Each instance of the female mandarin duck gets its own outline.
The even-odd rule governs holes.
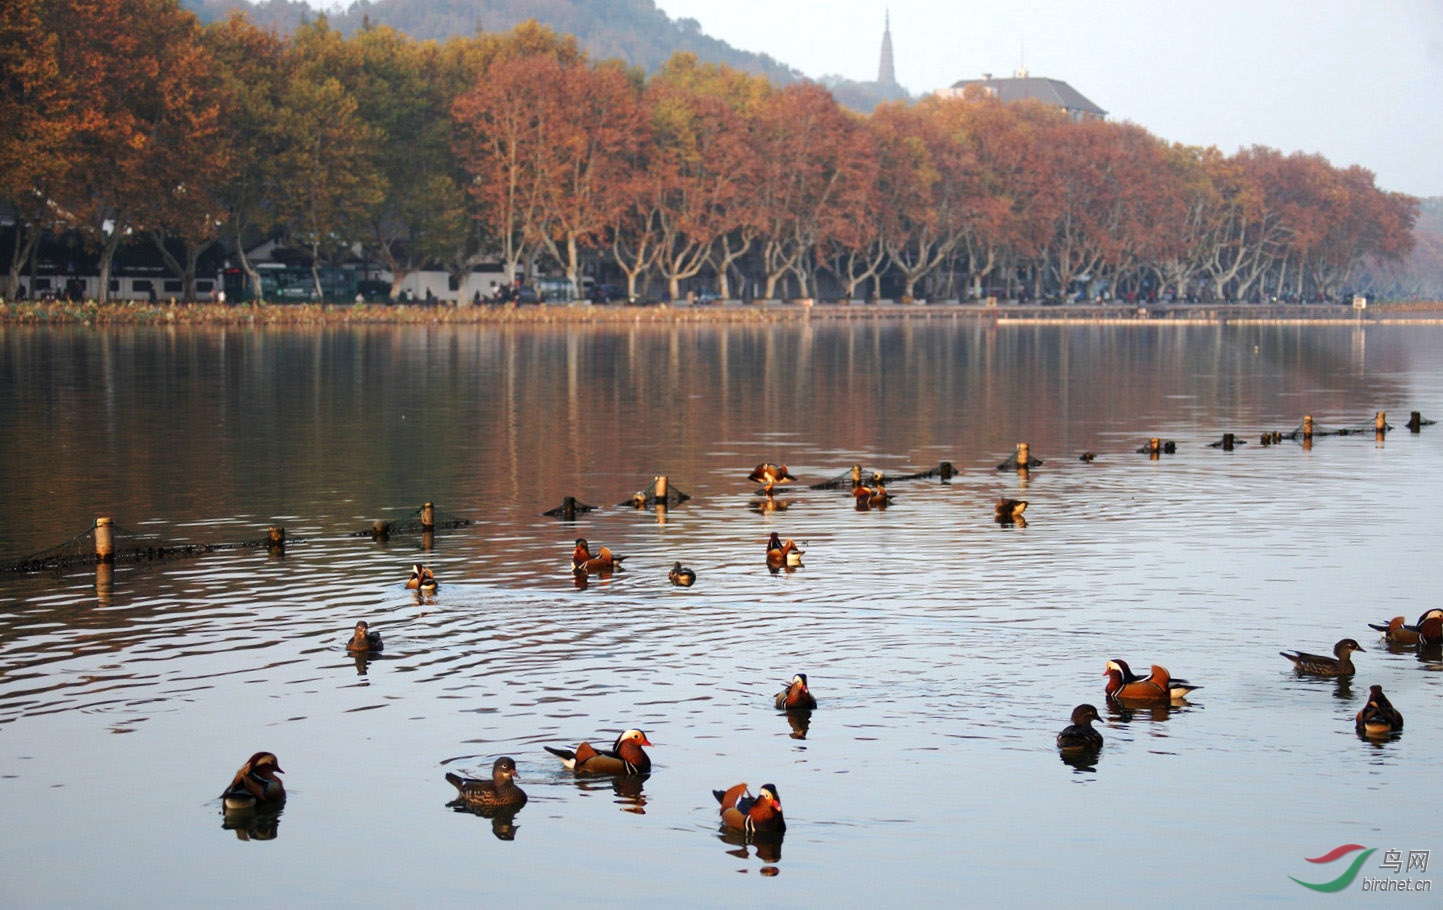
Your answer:
[[[1074,708],[1071,715],[1071,723],[1057,734],[1056,741],[1058,748],[1064,751],[1100,750],[1103,744],[1103,735],[1092,727],[1092,721],[1102,721],[1096,707],[1090,704],[1081,704]]]
[[[438,586],[434,574],[430,568],[418,563],[412,566],[411,574],[406,584],[406,589],[415,590],[425,594],[431,594],[435,592]]]
[[[673,585],[684,587],[690,587],[696,581],[696,574],[692,569],[685,567],[677,560],[668,574],[669,579]]]
[[[527,795],[514,783],[519,777],[514,760],[510,757],[504,756],[497,759],[493,764],[491,781],[467,778],[449,772],[444,776],[458,791],[457,798],[449,805],[462,807],[484,814],[509,813],[521,809],[527,801]]]
[[[275,755],[269,752],[257,752],[238,770],[231,783],[222,794],[224,806],[227,810],[253,808],[261,805],[276,806],[284,802],[286,795],[281,781],[274,776],[283,772]]]
[[[383,650],[383,643],[380,633],[371,631],[367,622],[358,621],[352,638],[347,645],[347,651],[355,653],[368,652],[379,652]]]
[[[573,572],[591,574],[606,573],[622,569],[620,563],[627,557],[613,554],[609,548],[603,546],[595,556],[590,552],[588,541],[584,538],[576,538],[572,561]]]
[[[782,543],[777,532],[771,532],[767,546],[767,565],[772,568],[778,568],[783,566],[798,567],[802,565],[801,557],[805,552],[800,550],[792,539]]]
[[[640,729],[630,729],[620,735],[610,750],[598,751],[587,742],[582,742],[575,751],[558,749],[548,746],[543,748],[562,759],[565,768],[579,774],[622,775],[640,775],[650,773],[652,760],[642,747],[653,745]]]
[[[1346,638],[1337,642],[1333,649],[1334,657],[1330,657],[1302,652],[1278,652],[1293,663],[1297,673],[1332,677],[1351,676],[1356,672],[1350,657],[1351,652],[1365,652],[1363,648],[1353,639]]]
[[[802,673],[794,675],[788,684],[787,688],[775,696],[775,705],[777,711],[809,711],[816,708],[817,702],[809,690],[806,675]]]
[[[853,494],[856,507],[860,510],[873,509],[884,509],[895,498],[885,490],[884,477],[880,472],[874,472],[872,476],[872,485],[860,484],[854,485]]]
[[[1191,692],[1201,687],[1179,678],[1173,678],[1167,669],[1158,665],[1152,665],[1149,677],[1138,677],[1122,659],[1108,660],[1104,675],[1108,681],[1105,688],[1106,696],[1121,702],[1135,704],[1167,704],[1175,700],[1183,700]]]
[[[1383,736],[1403,730],[1403,716],[1393,707],[1384,694],[1380,685],[1371,685],[1368,702],[1356,715],[1356,728],[1359,735],[1372,736]]]
[[[763,834],[782,835],[786,827],[776,787],[772,784],[765,784],[754,798],[747,793],[748,784],[740,783],[724,791],[715,789],[713,793],[719,803],[721,820],[727,827],[742,831],[749,835]]]
[[[1443,609],[1434,608],[1425,612],[1414,625],[1403,627],[1417,634],[1419,644],[1424,647],[1435,646],[1443,642]]]
[[[1382,632],[1385,640],[1391,643],[1403,645],[1415,645],[1419,643],[1419,635],[1415,628],[1408,627],[1404,616],[1396,616],[1385,624],[1375,623],[1369,623],[1370,628]]]
[[[767,494],[771,493],[777,484],[797,480],[794,476],[790,474],[786,466],[768,463],[761,463],[748,475],[748,479],[762,484],[762,492]]]

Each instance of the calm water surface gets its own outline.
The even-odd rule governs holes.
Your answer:
[[[162,544],[250,541],[278,523],[295,539],[282,556],[241,548],[185,559],[0,577],[0,906],[473,906],[479,901],[666,905],[943,903],[1317,902],[1288,877],[1326,882],[1347,865],[1304,862],[1346,842],[1379,848],[1364,876],[1387,850],[1443,852],[1434,801],[1443,746],[1443,661],[1386,647],[1365,624],[1437,606],[1443,427],[1403,430],[1409,411],[1443,415],[1443,327],[992,326],[941,317],[756,326],[290,329],[0,329],[0,562],[9,565],[84,532],[96,515]],[[218,795],[244,758],[262,748],[278,753],[290,795],[272,840],[243,840],[223,826]],[[656,768],[640,788],[571,779],[541,747],[610,739],[629,726],[647,731]],[[775,783],[790,825],[778,857],[720,837],[711,789]],[[503,841],[488,820],[450,810],[446,770],[483,775],[501,754],[515,756],[530,800]],[[1108,658],[1160,664],[1204,687],[1186,707],[1125,715],[1104,706],[1101,672]],[[946,462],[959,476],[895,483],[885,511],[856,511],[847,491],[806,489],[859,465],[900,475]],[[1091,768],[1061,762],[1052,738],[1084,700],[1104,708],[1106,747]],[[1279,649],[1327,650],[1344,635],[1364,643],[1352,684],[1296,678]],[[405,519],[426,499],[470,526],[381,544],[352,535],[378,518]],[[1354,735],[1352,717],[1376,682],[1408,718],[1401,738],[1373,745]],[[567,565],[576,535],[627,555],[626,571],[577,587]],[[771,695],[801,670],[822,702],[803,738],[771,706]],[[1380,443],[1369,433],[1260,447],[1263,430],[1367,425],[1383,409],[1397,428]],[[765,511],[745,474],[760,461],[784,461],[801,480]],[[616,506],[661,473],[693,499],[665,512]],[[804,544],[804,568],[772,575],[762,556],[771,530]],[[342,647],[358,618],[385,636],[384,657],[358,663]],[[402,587],[412,561],[434,566],[441,591],[422,600]],[[1000,495],[1028,499],[1027,527],[998,527],[992,505]],[[600,507],[571,524],[539,515],[568,494]],[[1022,440],[1045,462],[1027,476],[995,469]],[[678,558],[699,572],[693,589],[670,587],[665,570]],[[1153,435],[1178,443],[1155,461],[1134,451]],[[1207,446],[1227,431],[1249,441],[1230,453]]]

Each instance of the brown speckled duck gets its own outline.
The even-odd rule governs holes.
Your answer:
[[[356,625],[353,636],[347,644],[347,651],[354,653],[375,653],[383,650],[383,643],[380,633],[369,630],[369,624],[364,621],[359,621]]]
[[[1107,696],[1125,704],[1140,705],[1165,705],[1175,701],[1185,699],[1189,693],[1201,687],[1179,678],[1173,678],[1167,669],[1158,665],[1152,665],[1150,675],[1146,678],[1137,676],[1123,659],[1108,660],[1104,675],[1107,680],[1105,691]]]
[[[1358,733],[1365,736],[1385,736],[1403,730],[1403,716],[1391,704],[1383,693],[1381,685],[1371,685],[1369,698],[1364,707],[1357,713],[1355,722]]]
[[[459,791],[457,797],[450,805],[467,809],[485,815],[515,812],[525,805],[528,796],[514,783],[519,777],[514,760],[509,756],[497,758],[493,765],[491,780],[464,778],[449,771],[444,777]]]
[[[1334,658],[1298,651],[1278,653],[1292,662],[1297,673],[1302,674],[1333,677],[1350,676],[1356,672],[1350,657],[1351,653],[1366,651],[1352,638],[1346,638],[1337,642],[1333,649]]]
[[[1092,727],[1092,721],[1102,721],[1096,707],[1090,704],[1082,704],[1075,707],[1071,715],[1071,723],[1057,734],[1056,741],[1058,748],[1067,752],[1093,750],[1100,749],[1103,744],[1103,735]]]
[[[595,556],[590,552],[588,541],[584,538],[576,538],[572,561],[572,568],[574,573],[601,574],[621,570],[620,562],[627,557],[614,554],[608,547],[601,547]]]
[[[413,564],[410,576],[406,584],[407,590],[416,590],[424,594],[431,594],[435,592],[438,586],[434,574],[430,568],[421,564]]]
[[[797,673],[792,678],[785,689],[775,696],[775,708],[780,711],[808,711],[816,709],[817,703],[809,688],[806,674]]]
[[[741,831],[749,835],[782,835],[786,827],[776,786],[772,784],[765,784],[754,798],[747,793],[748,787],[747,783],[740,783],[726,790],[714,790],[713,794],[720,804],[721,820],[727,827]]]
[[[653,745],[640,729],[629,729],[620,735],[610,750],[598,751],[587,742],[583,742],[573,751],[544,746],[547,751],[561,758],[565,768],[579,774],[616,775],[640,775],[650,773],[652,760],[642,747]]]
[[[282,783],[275,775],[283,772],[278,763],[278,758],[272,753],[263,751],[253,754],[237,772],[231,783],[222,794],[224,807],[229,810],[254,808],[264,806],[278,806],[284,802],[286,795]]]

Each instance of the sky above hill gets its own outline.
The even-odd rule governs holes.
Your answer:
[[[1189,4],[1151,0],[1005,0],[653,0],[673,19],[694,18],[706,33],[741,49],[766,53],[814,78],[832,74],[859,81],[876,79],[885,14],[889,11],[897,80],[915,96],[985,73],[1009,77],[1023,65],[1031,75],[1064,80],[1120,121],[1132,121],[1165,140],[1216,147],[1227,153],[1257,144],[1288,152],[1318,152],[1338,167],[1359,164],[1375,172],[1380,188],[1423,196],[1443,196],[1443,0],[1211,0]]]
[[[1380,188],[1443,198],[1443,0],[1210,0],[1186,3],[1169,0],[828,0],[652,0],[673,19],[695,18],[705,33],[743,50],[765,53],[813,78],[834,75],[862,82],[876,79],[885,16],[889,10],[897,80],[915,96],[987,73],[1007,77],[1024,67],[1031,75],[1063,80],[1108,112],[1110,120],[1134,122],[1164,140],[1218,148],[1227,154],[1252,145],[1322,154],[1335,166],[1362,165],[1375,173]],[[314,7],[346,7],[346,0],[309,0]]]

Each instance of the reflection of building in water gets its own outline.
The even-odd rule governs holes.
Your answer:
[[[1049,106],[1063,109],[1073,121],[1104,119],[1108,113],[1063,80],[1030,76],[1025,67],[1009,78],[994,78],[988,72],[981,79],[961,79],[948,88],[938,90],[936,94],[942,97],[961,97],[970,90],[983,92],[1006,103],[1035,100]]]

